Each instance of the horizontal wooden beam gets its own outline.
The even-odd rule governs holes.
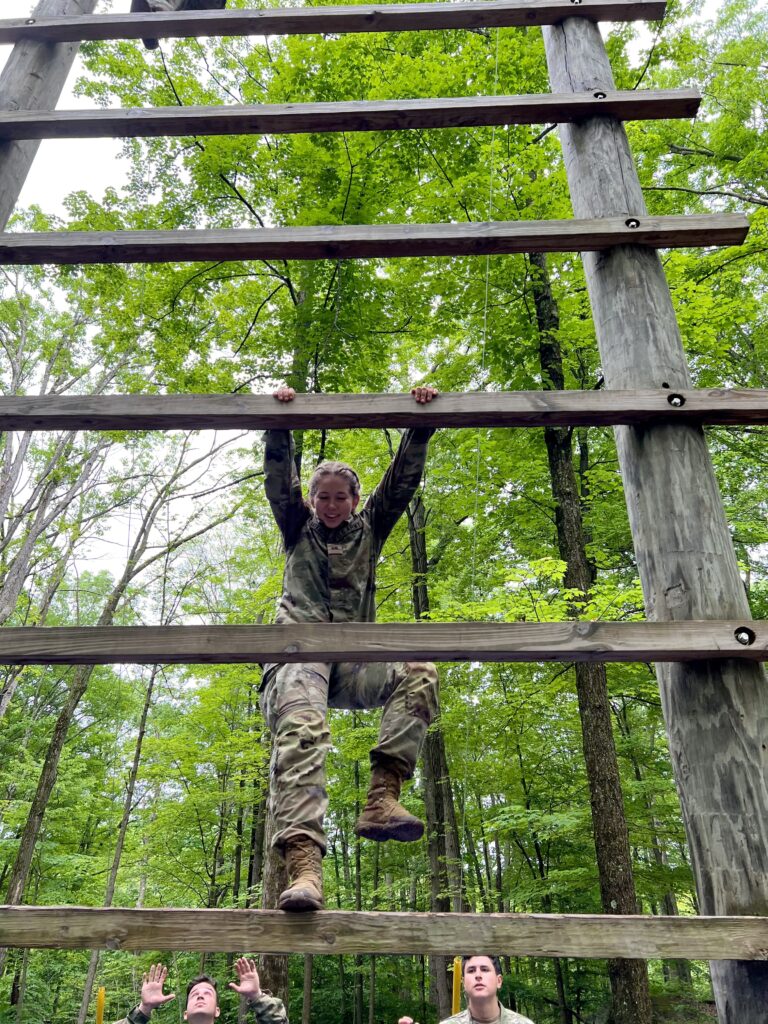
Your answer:
[[[554,623],[502,622],[398,623],[314,623],[242,626],[77,627],[4,627],[0,629],[0,664],[182,664],[347,661],[374,662],[407,660],[517,662],[640,662],[727,659],[768,660],[768,621],[696,621],[666,622],[618,622],[572,621]]]
[[[449,2],[373,5],[345,5],[309,8],[285,8],[138,14],[106,14],[71,17],[19,18],[0,21],[0,43],[15,43],[23,39],[52,42],[117,39],[135,39],[147,37],[259,36],[316,33],[388,32],[436,29],[466,29],[554,24],[568,17],[582,17],[594,21],[662,20],[667,6],[662,0],[486,0],[467,2]]]
[[[500,955],[591,958],[658,958],[767,960],[768,956],[768,917],[672,917],[540,914],[483,914],[325,911],[303,914],[258,910],[148,909],[0,906],[0,946],[15,948],[104,949],[267,953],[452,955],[474,950]]]
[[[298,394],[292,403],[279,403],[270,395],[215,394],[125,395],[57,395],[0,397],[0,431],[19,430],[318,429],[374,428],[420,426],[445,427],[536,427],[549,425],[602,426],[672,422],[700,424],[755,424],[768,422],[768,390],[709,389],[676,391],[662,389],[629,391],[559,391],[444,393],[428,405],[417,405],[408,394]]]
[[[599,90],[579,95],[476,96],[472,97],[241,106],[198,106],[108,110],[0,111],[0,139],[56,139],[110,137],[135,137],[391,130],[579,121],[597,115],[608,115],[623,121],[631,120],[693,117],[699,108],[700,96],[694,89],[677,90],[605,92]]]
[[[484,222],[465,224],[390,224],[223,230],[0,233],[0,264],[69,264],[198,261],[228,261],[250,259],[338,259],[419,256],[449,256],[547,252],[593,251],[628,244],[659,248],[742,244],[749,224],[741,213],[631,218],[618,217],[583,220]]]

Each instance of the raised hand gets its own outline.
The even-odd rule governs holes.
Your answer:
[[[279,401],[284,402],[288,402],[293,400],[296,393],[294,389],[286,385],[283,385],[273,392],[273,396]]]
[[[175,993],[164,994],[163,989],[168,972],[166,967],[162,964],[154,964],[150,966],[149,971],[143,974],[142,980],[141,999],[139,1006],[142,1013],[148,1016],[156,1009],[175,998]]]
[[[425,404],[430,402],[438,395],[438,391],[436,388],[429,386],[416,386],[411,389],[411,394],[419,404]]]
[[[235,963],[235,969],[238,976],[238,983],[230,982],[229,987],[240,994],[242,998],[249,1000],[258,997],[261,993],[260,982],[255,961],[245,957],[241,957]]]

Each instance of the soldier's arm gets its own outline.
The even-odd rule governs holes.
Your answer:
[[[364,509],[370,516],[373,530],[378,540],[383,543],[408,505],[418,487],[422,477],[426,460],[429,439],[434,432],[434,428],[412,428],[405,431],[401,438],[398,449],[384,476],[366,502]]]
[[[129,1012],[127,1016],[116,1023],[117,1024],[148,1024],[150,1017],[146,1015],[140,1010],[139,1006],[137,1006]]]
[[[238,993],[248,1009],[250,1018],[258,1024],[289,1024],[283,1001],[261,990],[260,982],[255,959],[247,957],[239,957],[235,963],[235,970],[238,978],[237,982],[230,983],[229,987]]]
[[[252,1019],[258,1024],[288,1024],[288,1019],[284,1004],[280,998],[262,992],[258,997],[253,998],[247,1002],[248,1009]]]
[[[369,515],[374,533],[380,543],[384,541],[408,505],[419,485],[426,461],[428,442],[435,428],[410,428],[402,435],[398,449],[384,476],[365,504],[364,511]],[[437,395],[437,390],[431,387],[414,387],[411,393],[418,404],[425,404],[432,401]]]
[[[264,461],[265,489],[273,514],[284,539],[286,547],[290,547],[298,537],[299,531],[311,514],[303,498],[300,481],[296,470],[294,441],[291,431],[274,429],[264,432]],[[274,394],[276,401],[291,402],[295,396],[295,389],[282,385]]]

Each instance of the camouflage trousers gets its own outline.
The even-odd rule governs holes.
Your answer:
[[[392,765],[404,779],[412,776],[425,733],[437,710],[437,673],[433,664],[424,662],[396,663],[316,663],[273,665],[266,667],[261,696],[261,707],[273,738],[270,771],[270,801],[276,829],[273,843],[281,852],[291,838],[310,837],[325,853],[327,845],[322,825],[328,802],[326,788],[325,761],[331,742],[326,713],[328,707],[358,710],[383,707],[378,742],[370,754],[372,768],[381,763]]]

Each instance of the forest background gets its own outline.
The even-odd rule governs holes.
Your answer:
[[[1,269],[2,393],[268,392],[281,381],[311,392],[401,391],[420,381],[451,391],[603,387],[580,259],[569,254],[548,256]],[[0,677],[0,894],[7,903],[248,908],[269,900],[270,862],[265,849],[268,739],[258,708],[258,666],[154,667],[4,668]],[[257,434],[152,433],[5,434],[0,443],[0,623],[29,625],[269,622],[280,587],[283,557],[261,484],[261,440]],[[351,829],[365,791],[376,713],[334,714],[326,871],[327,905],[346,909],[598,912],[606,901],[596,858],[586,752],[573,666],[468,664],[441,667],[442,713],[406,802],[429,820],[428,839],[410,846],[358,844]],[[379,568],[378,614],[381,621],[641,619],[643,608],[611,430],[441,430],[433,440],[423,489],[389,541]],[[572,215],[556,129],[542,125],[410,132],[132,141],[124,144],[130,182],[97,198],[84,190],[69,196],[62,218],[36,206],[16,213],[16,229],[100,229],[545,219]],[[768,12],[734,0],[703,20],[698,4],[673,4],[661,25],[604,27],[618,88],[697,86],[705,98],[696,120],[629,124],[628,129],[651,213],[746,210],[753,225],[745,247],[662,254],[696,385],[767,388]],[[88,44],[80,89],[94,103],[124,106],[350,100],[549,91],[539,30],[511,30],[173,41],[152,55],[133,42]],[[638,910],[643,913],[696,913],[696,901],[652,666],[609,665],[605,677]],[[141,972],[161,954],[13,951],[1,954],[0,1023],[91,1020],[93,983],[107,987],[107,1019],[120,1017],[137,1001]],[[313,962],[311,1021],[392,1022],[405,1011],[427,1024],[445,1012],[448,964],[436,957],[325,957]],[[768,615],[764,428],[707,431],[754,615]],[[505,1002],[541,1023],[612,1020],[608,964],[529,958],[506,961]],[[340,457],[356,466],[368,493],[386,468],[397,433],[373,430],[299,434],[298,457],[305,480],[319,459]],[[678,962],[648,964],[655,1020],[712,1018],[707,966]],[[166,954],[177,992],[201,966],[226,979],[232,957]],[[308,1011],[303,957],[291,957],[288,988],[291,1020]],[[576,549],[568,546],[562,522],[570,511],[582,522]],[[237,1019],[236,1002],[225,994],[222,1020]],[[160,1019],[182,1018],[178,999]],[[283,988],[280,965],[264,966]]]

